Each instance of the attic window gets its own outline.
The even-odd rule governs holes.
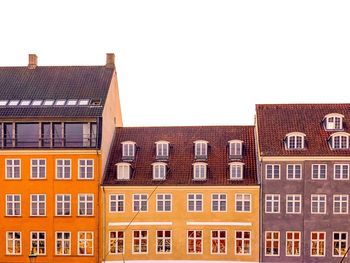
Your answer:
[[[325,125],[325,129],[328,130],[339,130],[343,129],[343,120],[344,116],[342,114],[336,113],[333,113],[329,114],[324,117]]]
[[[19,104],[19,100],[10,100],[8,105],[11,106],[17,106]]]
[[[304,149],[305,143],[305,139],[306,135],[303,133],[297,132],[293,132],[288,134],[287,133],[285,140],[287,150],[288,149]]]
[[[166,163],[158,162],[152,164],[153,168],[153,180],[165,180],[166,178]]]
[[[61,106],[65,105],[66,101],[67,100],[56,100],[55,105],[57,106]]]
[[[83,106],[85,106],[89,104],[89,100],[87,99],[83,99],[79,100],[79,101],[78,105]]]
[[[169,155],[169,142],[165,141],[159,141],[157,142],[156,143],[156,159],[168,159]]]
[[[233,180],[242,180],[243,178],[243,169],[244,163],[240,162],[233,162],[229,164],[230,170],[230,179]]]
[[[22,100],[20,103],[21,106],[26,106],[30,105],[31,101],[32,100]]]
[[[207,163],[199,162],[193,164],[193,180],[206,180],[207,178]]]
[[[68,100],[66,105],[69,106],[73,106],[77,104],[77,100],[75,99],[72,99]]]
[[[242,145],[243,141],[239,140],[232,140],[228,142],[229,144],[229,155],[230,159],[233,159],[242,156]]]
[[[343,132],[338,132],[331,135],[329,140],[331,148],[334,149],[349,149],[349,138],[350,134]]]
[[[52,106],[54,104],[54,100],[48,99],[49,100],[45,100],[43,104],[45,106]]]
[[[7,104],[8,100],[0,100],[0,106],[5,106]]]
[[[131,141],[126,141],[121,143],[122,145],[122,159],[125,160],[133,160],[135,155],[135,149],[136,143]]]
[[[117,179],[120,180],[129,180],[130,178],[130,163],[118,163],[116,164],[117,168]]]
[[[90,103],[91,106],[97,106],[101,105],[101,99],[92,99]]]
[[[206,160],[208,156],[207,155],[208,141],[200,140],[198,140],[194,142],[195,146],[195,159],[197,160],[199,159]]]
[[[40,106],[42,104],[43,100],[33,100],[31,105],[34,106]]]

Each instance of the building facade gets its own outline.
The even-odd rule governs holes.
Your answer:
[[[349,247],[349,188],[350,184],[349,175],[350,154],[349,137],[350,104],[303,104],[293,105],[257,105],[256,109],[257,113],[256,125],[259,165],[261,180],[261,256],[262,262],[340,262]]]
[[[29,55],[29,63],[27,67],[0,67],[0,74],[0,208],[0,262],[29,262],[28,256],[31,252],[37,256],[36,262],[97,262],[99,257],[99,245],[100,209],[99,205],[100,191],[99,186],[115,128],[122,125],[114,60],[114,54],[108,54],[106,66],[38,66],[36,55]]]
[[[256,174],[254,126],[213,126],[211,127],[169,127],[117,128],[103,184],[103,199],[102,204],[104,213],[102,223],[104,231],[100,249],[103,253],[102,262],[114,262],[153,260],[160,262],[171,261],[202,262],[210,260],[212,262],[259,262],[259,187]]]

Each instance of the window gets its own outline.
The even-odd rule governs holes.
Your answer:
[[[55,105],[57,106],[61,106],[65,105],[66,101],[66,100],[59,99],[55,101]]]
[[[157,207],[156,211],[159,212],[170,212],[172,209],[172,195],[170,194],[158,194],[156,195],[157,201]]]
[[[43,105],[46,106],[52,106],[54,104],[54,100],[53,100],[47,99],[49,100],[45,100]]]
[[[56,216],[70,216],[71,214],[71,195],[69,194],[56,194]]]
[[[20,167],[21,161],[18,159],[6,159],[6,179],[20,179],[21,177],[21,171]]]
[[[15,126],[16,142],[16,146],[19,147],[38,147],[39,145],[39,123],[16,123]]]
[[[211,231],[211,254],[225,254],[227,253],[226,246],[227,242],[226,237],[226,231],[224,230],[215,230]]]
[[[79,99],[78,105],[83,106],[85,106],[89,104],[89,100],[87,99],[81,99],[80,101]]]
[[[56,147],[63,147],[63,134],[62,123],[53,123],[52,126],[53,146]]]
[[[280,243],[280,233],[276,231],[266,231],[265,234],[265,256],[279,256],[279,252],[280,248],[279,249]]]
[[[334,167],[334,180],[349,180],[349,165],[347,164],[335,164]]]
[[[124,194],[112,194],[110,195],[109,196],[109,204],[110,202],[109,209],[110,213],[115,212],[124,212],[124,208],[125,204],[124,205],[125,198]]]
[[[78,215],[81,216],[92,216],[94,213],[94,195],[92,194],[79,194],[78,196],[79,202],[78,207],[79,205],[78,211]]]
[[[336,214],[347,214],[348,212],[348,195],[333,195],[333,213]]]
[[[129,180],[130,178],[130,164],[128,163],[118,163],[116,164],[117,168],[117,179],[120,180]]]
[[[157,253],[171,253],[172,251],[172,246],[171,231],[169,230],[157,230]]]
[[[292,180],[300,180],[302,177],[302,168],[300,164],[288,164],[287,167],[287,179]]]
[[[67,106],[75,106],[77,104],[77,100],[75,99],[69,99],[67,102]]]
[[[279,213],[280,211],[280,195],[278,194],[266,194],[265,197],[265,213]]]
[[[325,164],[313,164],[312,167],[312,179],[315,180],[323,180],[327,179],[327,165]]]
[[[235,195],[236,199],[236,207],[235,211],[238,212],[251,212],[251,194],[237,194]]]
[[[300,245],[301,233],[299,232],[291,231],[287,231],[286,234],[286,256],[300,256]]]
[[[41,106],[41,105],[43,102],[43,100],[33,100],[31,104],[33,106]]]
[[[109,252],[112,254],[124,254],[124,231],[110,231],[109,234]]]
[[[206,160],[207,158],[207,151],[208,143],[207,141],[199,140],[194,142],[195,146],[195,159],[202,159]]]
[[[280,179],[280,165],[274,164],[267,164],[266,167],[266,179]]]
[[[148,253],[148,231],[146,230],[134,230],[133,233],[133,253],[141,254],[142,253]]]
[[[135,147],[136,143],[134,142],[128,141],[120,143],[122,144],[122,158],[126,160],[133,160],[135,155]]]
[[[190,254],[202,254],[203,242],[203,234],[202,230],[191,230],[187,231],[187,253]]]
[[[32,194],[30,195],[31,205],[31,216],[45,216],[46,214],[46,195],[44,194]]]
[[[194,163],[193,166],[193,179],[196,180],[206,180],[207,178],[206,173],[207,175],[207,164],[205,163]]]
[[[46,177],[46,160],[44,159],[31,159],[31,179],[45,179]]]
[[[203,209],[203,195],[201,194],[188,194],[188,206],[187,210],[191,212],[201,212]]]
[[[79,160],[79,179],[93,179],[94,177],[94,160],[90,159],[85,159],[87,160]]]
[[[294,132],[286,135],[286,148],[289,149],[304,149],[304,141],[306,136],[304,133]]]
[[[230,179],[233,180],[242,180],[243,178],[243,163],[239,163],[235,162],[229,164],[230,168]]]
[[[311,256],[315,257],[320,256],[325,256],[326,244],[326,233],[324,232],[311,232]]]
[[[31,101],[32,100],[21,100],[20,104],[18,105],[22,106],[26,106],[30,105]]]
[[[290,195],[286,195],[286,213],[289,214],[300,214],[301,212],[301,195],[297,194],[294,194]]]
[[[6,105],[8,101],[6,100],[0,100],[0,106],[6,106]]]
[[[71,179],[71,160],[67,159],[57,159],[56,162],[56,179]]]
[[[349,149],[349,134],[347,133],[342,132],[338,132],[331,135],[329,141],[332,149]]]
[[[55,239],[56,237],[55,244],[55,255],[70,255],[71,253],[71,233],[69,232],[56,232]]]
[[[169,142],[165,141],[159,141],[157,142],[156,143],[156,159],[168,159],[169,153]]]
[[[344,116],[341,114],[336,113],[333,113],[326,115],[324,119],[325,121],[325,128],[328,130],[341,130],[343,127],[343,120]]]
[[[242,145],[243,141],[237,140],[232,140],[230,141],[229,142],[229,155],[230,159],[236,158],[242,156]]]
[[[250,255],[251,251],[251,232],[249,231],[235,231],[235,254],[238,255]]]
[[[93,255],[93,246],[94,248],[93,242],[94,244],[93,236],[93,232],[78,232],[78,255]]]
[[[31,232],[31,244],[30,251],[37,255],[46,255],[46,233],[44,232]]]
[[[7,194],[6,197],[6,216],[21,216],[21,195],[19,194]]]
[[[148,195],[146,194],[133,194],[133,212],[147,212],[148,208]]]
[[[10,232],[6,232],[6,255],[21,255],[22,253],[22,247],[21,232],[17,231],[8,231]]]
[[[153,180],[165,180],[166,178],[166,164],[164,163],[157,162],[152,164],[153,168]]]
[[[91,127],[89,123],[64,123],[64,127],[65,145],[67,147],[89,147],[90,145],[90,129]]]
[[[13,124],[11,123],[4,123],[4,146],[7,147],[13,147],[14,145],[14,135]]]
[[[211,207],[212,212],[226,212],[226,194],[212,194],[212,209]]]
[[[326,212],[326,195],[311,195],[311,213],[314,214],[325,214]]]
[[[333,232],[333,251],[332,255],[335,256],[343,257],[345,254],[347,250],[348,246],[347,243],[348,245],[347,239],[348,241],[348,233],[346,232]]]
[[[8,106],[17,106],[19,104],[19,100],[10,100]]]

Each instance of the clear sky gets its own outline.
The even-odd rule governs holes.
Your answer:
[[[37,53],[39,65],[99,65],[105,63],[105,53],[112,52],[117,56],[117,69],[123,116],[125,126],[195,125],[226,125],[253,124],[256,103],[323,103],[350,102],[350,1],[266,0],[214,0],[210,1],[202,0],[150,0],[96,1],[66,0],[54,1],[44,0],[0,1],[0,66],[26,66],[28,53]]]

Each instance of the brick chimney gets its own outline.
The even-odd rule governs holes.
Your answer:
[[[113,53],[107,53],[106,56],[106,68],[113,68],[114,70],[115,66],[115,54]]]
[[[37,66],[37,62],[38,58],[36,54],[29,54],[28,70],[29,69],[35,69]]]

